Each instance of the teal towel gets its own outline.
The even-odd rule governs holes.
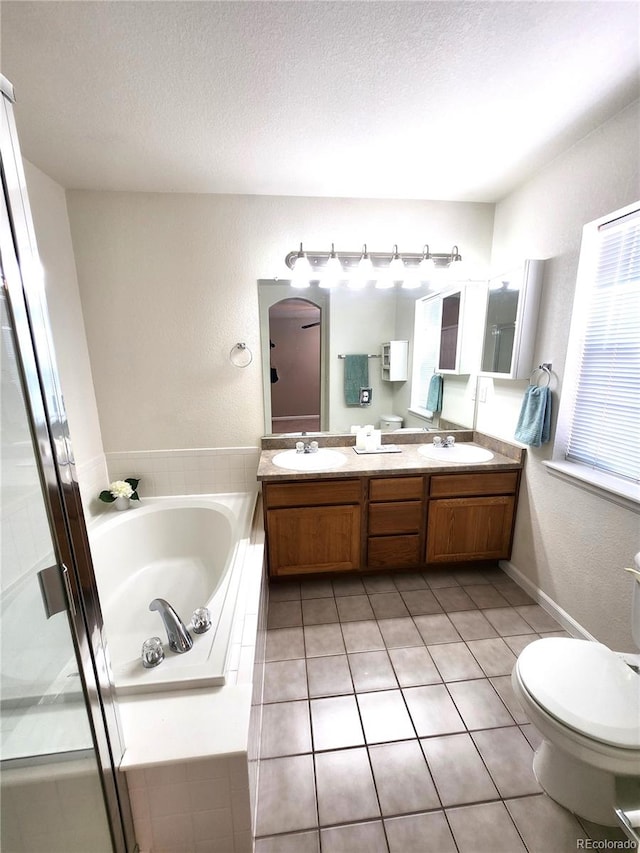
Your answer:
[[[348,406],[360,406],[360,388],[369,387],[368,354],[363,355],[345,355],[344,378],[344,388],[345,404]]]
[[[442,376],[434,373],[430,379],[425,410],[435,413],[441,412],[443,399],[443,383]]]
[[[534,385],[529,385],[525,392],[515,432],[515,438],[525,444],[535,447],[539,447],[549,441],[550,435],[551,401],[551,392],[547,386],[541,387]]]

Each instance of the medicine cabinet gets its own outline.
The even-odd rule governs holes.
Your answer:
[[[482,339],[483,328],[478,318],[482,316],[486,298],[486,283],[475,282],[464,285],[458,285],[434,297],[439,303],[439,318],[437,332],[439,336],[438,361],[435,371],[445,374],[455,374],[466,375],[476,372],[478,368]]]
[[[381,350],[381,375],[383,380],[388,381],[405,381],[408,377],[408,340],[397,340],[383,343]]]
[[[490,279],[486,302],[480,375],[494,378],[527,379],[533,368],[533,359],[542,280],[543,260],[525,260],[522,264],[505,274],[496,276]]]

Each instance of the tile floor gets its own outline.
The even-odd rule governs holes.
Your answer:
[[[510,674],[517,655],[532,639],[561,631],[557,623],[497,567],[491,570],[438,573],[401,573],[271,584],[270,593],[255,853],[360,853],[566,853],[587,847],[586,840],[624,840],[623,832],[580,821],[542,794],[530,767],[538,735],[519,708],[511,689]]]

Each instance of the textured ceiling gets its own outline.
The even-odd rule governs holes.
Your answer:
[[[24,156],[65,187],[93,189],[496,201],[535,170],[638,97],[640,6],[637,2],[570,2],[514,0],[499,2],[398,2],[309,0],[237,2],[176,2],[19,0],[0,3],[2,71],[16,87],[18,123]]]

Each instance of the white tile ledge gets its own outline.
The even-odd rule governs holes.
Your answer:
[[[165,693],[153,693],[120,698],[119,708],[126,749],[120,765],[121,771],[139,768],[247,752],[252,685],[245,684]]]
[[[550,474],[573,484],[603,498],[640,514],[640,485],[636,484],[577,463],[566,461],[542,461]]]

